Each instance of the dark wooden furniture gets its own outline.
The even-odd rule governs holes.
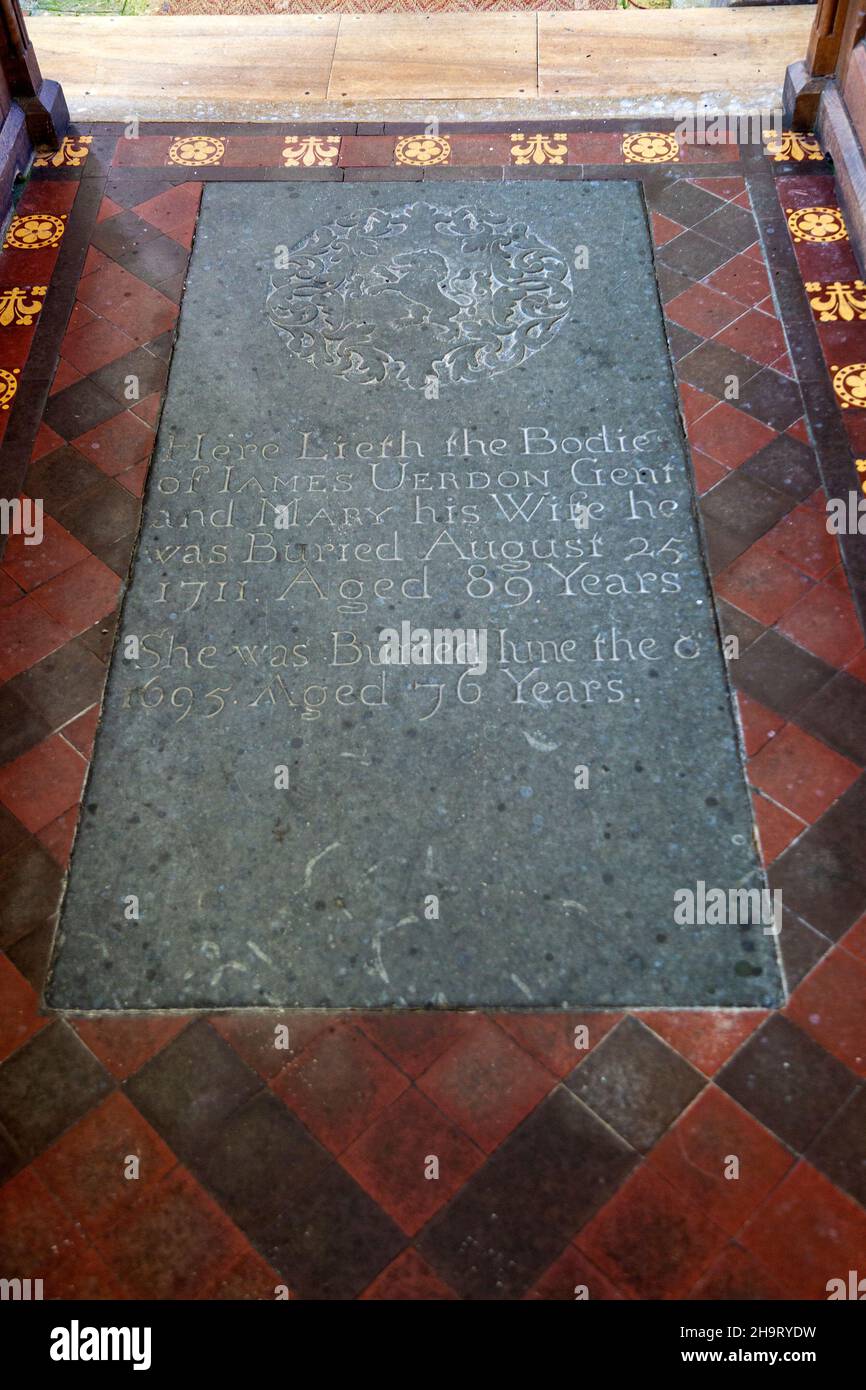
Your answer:
[[[784,95],[785,114],[793,129],[814,131],[822,147],[830,153],[834,162],[841,202],[861,264],[866,264],[866,94],[866,0],[819,0],[806,58],[788,67]]]
[[[26,29],[18,0],[0,0],[0,221],[5,217],[10,203],[15,178],[28,167],[34,148],[38,146],[57,148],[68,126],[69,116],[59,83],[43,78]]]

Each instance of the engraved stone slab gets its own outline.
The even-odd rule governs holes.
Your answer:
[[[762,886],[726,680],[699,542],[640,192],[636,184],[403,185],[207,186],[142,527],[77,838],[48,998],[55,1007],[101,1009],[246,1005],[516,1007],[772,1005],[781,998],[775,939],[760,926],[677,924],[676,892]]]

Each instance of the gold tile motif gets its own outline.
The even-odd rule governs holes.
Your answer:
[[[843,409],[852,408],[866,408],[866,363],[855,363],[844,366],[830,366],[833,377],[833,385],[837,398]]]
[[[567,158],[567,135],[563,133],[548,134],[542,133],[527,135],[521,132],[511,134],[511,163],[517,165],[542,165],[546,164],[561,165],[565,163]]]
[[[680,158],[680,147],[677,138],[673,133],[655,132],[638,132],[623,136],[622,151],[626,163],[657,163],[678,162]]]
[[[842,213],[838,208],[826,206],[814,206],[797,209],[786,209],[788,227],[794,242],[831,243],[847,239],[847,229]]]
[[[58,245],[65,231],[66,215],[58,216],[40,212],[15,216],[10,223],[4,243],[4,249],[31,250],[41,250]]]
[[[821,160],[825,156],[815,136],[793,131],[783,131],[778,133],[772,132],[764,136],[765,154],[777,162],[790,161]]]
[[[17,326],[31,326],[42,307],[47,290],[47,286],[20,287],[15,286],[0,289],[0,327]]]
[[[16,368],[12,373],[4,369],[0,369],[0,410],[8,410],[18,388],[18,377],[20,369]]]
[[[174,164],[194,167],[219,165],[225,155],[225,141],[217,137],[205,136],[184,136],[173,139],[169,152],[169,160]]]
[[[446,137],[416,136],[398,138],[395,150],[395,159],[397,164],[416,166],[444,165],[450,161],[451,151],[450,141]]]
[[[77,167],[84,163],[87,158],[93,137],[89,136],[68,136],[64,138],[57,150],[42,148],[38,151],[34,160],[34,167]]]
[[[816,282],[807,282],[805,287],[810,296],[810,306],[816,314],[820,322],[828,322],[866,320],[866,284],[861,279],[847,282],[837,281],[828,283]]]
[[[309,135],[287,139],[282,154],[283,166],[288,168],[303,167],[331,167],[336,165],[339,153],[340,143],[340,136],[329,136]]]

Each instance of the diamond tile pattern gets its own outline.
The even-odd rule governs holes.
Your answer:
[[[722,631],[739,642],[731,661],[764,852],[785,903],[781,950],[793,995],[784,1012],[696,1010],[572,1015],[417,1013],[45,1018],[38,1010],[63,870],[72,836],[167,374],[185,271],[205,177],[304,177],[305,165],[285,167],[287,142],[316,176],[454,177],[483,165],[493,177],[511,163],[515,131],[451,134],[415,152],[436,169],[406,167],[406,137],[347,129],[342,135],[229,134],[220,163],[185,174],[169,152],[181,132],[118,141],[115,155],[85,168],[103,197],[97,214],[77,214],[80,167],[35,172],[20,207],[63,219],[63,242],[80,247],[85,269],[57,335],[54,379],[24,484],[46,504],[46,542],[37,556],[9,545],[0,562],[0,955],[0,1269],[46,1280],[46,1297],[272,1299],[279,1285],[306,1299],[572,1299],[583,1284],[592,1298],[824,1298],[827,1271],[866,1267],[865,1046],[866,655],[844,568],[825,528],[815,443],[829,423],[806,414],[787,348],[815,382],[823,368],[778,316],[771,287],[794,263],[767,265],[737,148],[684,147],[665,168],[629,163],[628,176],[643,178],[655,238],[659,284],[699,491]],[[623,131],[566,124],[561,136],[520,134],[528,177],[552,164],[624,166]],[[858,276],[848,243],[791,243],[804,281]],[[788,163],[777,183],[783,209],[837,205],[831,176],[796,174]],[[33,338],[0,330],[0,367],[22,367]],[[846,326],[847,361],[866,361],[866,325]],[[40,252],[49,303],[72,288],[50,281],[57,252]],[[866,453],[864,423],[849,409],[844,422],[856,452]],[[839,325],[817,325],[825,355],[840,352]],[[710,155],[726,167],[719,177],[688,167]],[[15,251],[5,249],[0,271],[16,274]],[[123,1176],[129,1154],[140,1160],[135,1182]],[[731,1154],[741,1163],[738,1182],[725,1176]],[[289,1028],[288,1047],[276,1045],[277,1023]]]

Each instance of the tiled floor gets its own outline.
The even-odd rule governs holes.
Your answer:
[[[75,137],[33,172],[0,257],[0,427],[5,433],[0,492],[44,498],[47,536],[39,548],[11,540],[0,566],[0,1059],[0,1274],[44,1279],[46,1298],[272,1299],[279,1287],[295,1297],[572,1299],[581,1285],[595,1298],[825,1298],[827,1280],[866,1266],[866,870],[866,650],[863,633],[866,546],[826,533],[824,499],[859,488],[866,445],[866,295],[820,150],[788,140],[771,158],[751,146],[682,147],[670,131],[594,125],[518,132],[491,127],[433,137],[379,127],[294,131],[143,129],[138,141],[104,126]],[[725,650],[738,699],[762,853],[786,906],[781,944],[792,997],[781,1012],[691,1010],[620,1014],[256,1013],[75,1018],[40,1015],[38,1001],[158,418],[202,184],[207,179],[637,178],[643,181],[722,631],[740,644]]]

